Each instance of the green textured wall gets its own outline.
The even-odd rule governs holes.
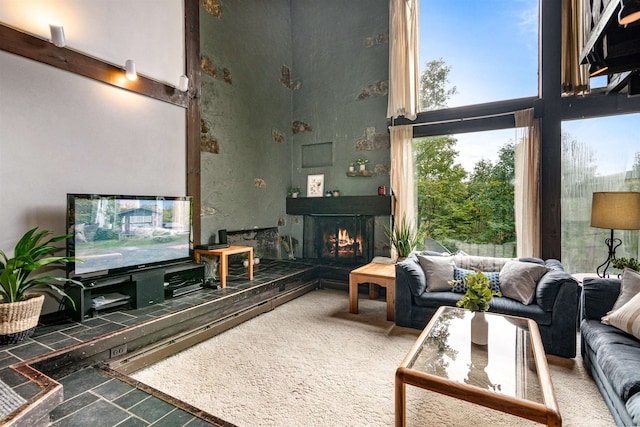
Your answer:
[[[201,158],[202,224],[201,240],[206,241],[219,229],[236,230],[272,227],[285,220],[285,199],[290,180],[292,92],[280,82],[282,65],[291,66],[292,56],[289,0],[244,0],[221,2],[219,18],[201,8],[201,53],[203,60],[201,109],[204,126]],[[284,142],[274,141],[273,130],[284,134]]]
[[[292,19],[294,78],[301,81],[301,88],[293,92],[293,118],[309,125],[311,130],[293,135],[292,182],[306,193],[307,174],[325,174],[325,188],[338,188],[343,195],[368,195],[377,194],[378,185],[389,185],[389,145],[386,114],[387,102],[386,87],[388,79],[388,0],[328,0],[320,2],[313,0],[292,0]],[[333,167],[302,168],[300,145],[318,143],[334,141]],[[347,177],[348,164],[359,157],[368,158],[371,162],[366,168],[380,172],[371,177]],[[374,129],[369,135],[366,129]]]
[[[293,119],[308,124],[311,130],[294,134],[292,152],[292,184],[301,188],[306,197],[307,175],[324,173],[325,189],[339,189],[342,196],[377,195],[377,187],[383,185],[389,187],[390,152],[386,118],[388,75],[388,0],[351,0],[347,2],[339,0],[292,0],[292,21],[294,78],[301,81],[301,87],[293,93]],[[301,149],[303,145],[322,143],[333,141],[333,166],[302,168]],[[377,255],[389,255],[388,241],[384,237],[383,226],[389,223],[389,217],[378,217],[375,229],[375,251]],[[372,177],[348,177],[346,173],[350,162],[362,157],[369,160],[368,170],[375,172]],[[289,217],[292,236],[302,239],[302,218]]]
[[[280,234],[290,234],[302,241],[302,218],[285,215],[285,197],[290,186],[299,186],[306,196],[307,175],[325,174],[325,189],[339,189],[342,195],[374,195],[380,185],[389,186],[389,144],[386,115],[388,74],[388,0],[286,0],[219,1],[221,13],[219,19],[202,9],[201,16],[202,55],[209,59],[202,74],[202,116],[205,123],[202,158],[203,241],[220,228],[236,230],[280,225]],[[301,147],[326,142],[334,143],[330,166],[302,167]],[[367,169],[375,173],[370,177],[347,177],[348,164],[360,157],[370,159]],[[283,64],[290,68],[290,82],[281,82]],[[273,128],[284,135],[284,143],[274,142],[272,134]],[[264,179],[266,187],[255,188],[254,178]],[[225,82],[223,67],[232,75],[232,84]],[[379,222],[376,227],[376,241],[384,237]],[[217,69],[217,78],[205,71],[212,65]],[[375,251],[384,254],[385,244],[380,242]],[[300,122],[300,132],[292,130],[296,121]],[[388,223],[388,218],[381,218],[382,223]]]

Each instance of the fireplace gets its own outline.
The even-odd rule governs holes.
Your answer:
[[[302,250],[304,258],[317,259],[327,263],[337,262],[347,264],[369,263],[373,258],[376,250],[374,232],[378,218],[390,216],[392,211],[392,196],[353,196],[298,198],[286,198],[286,212],[290,215],[304,215],[303,226],[303,239]]]
[[[305,215],[304,223],[303,250],[304,258],[318,259],[327,262],[336,262],[348,264],[363,263],[369,262],[373,258],[374,246],[374,216],[364,215]]]

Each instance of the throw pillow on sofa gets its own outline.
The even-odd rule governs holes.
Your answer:
[[[468,290],[468,286],[466,284],[464,280],[467,275],[475,273],[475,271],[456,267],[454,267],[454,276],[453,280],[456,281],[451,290],[457,293],[464,293]],[[495,292],[500,292],[499,276],[499,272],[482,272],[491,282],[490,289]]]
[[[453,258],[456,266],[460,268],[485,272],[499,272],[508,261],[516,259],[510,258],[479,256],[461,255],[455,254]]]
[[[499,279],[501,291],[503,296],[513,299],[528,305],[532,303],[535,295],[536,287],[537,283],[544,274],[551,269],[536,263],[516,261],[509,261],[504,266],[500,272]]]
[[[640,339],[640,293],[638,293],[626,303],[616,310],[610,312],[601,319],[602,323],[613,326]]]
[[[449,281],[453,280],[453,273],[455,265],[453,260],[451,257],[418,255],[417,257],[420,264],[425,273],[428,292],[441,291],[449,291],[451,288]]]
[[[612,309],[614,311],[621,307],[629,301],[636,295],[640,292],[640,273],[634,270],[628,268],[624,268],[621,279],[621,288],[620,293]]]

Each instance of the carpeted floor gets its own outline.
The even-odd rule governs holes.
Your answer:
[[[360,314],[348,314],[348,294],[334,290],[317,290],[132,375],[136,379],[219,417],[241,426],[390,426],[394,424],[394,372],[421,331],[398,327],[392,322],[386,321],[384,301],[373,301],[360,297]],[[566,359],[550,356],[548,360],[564,426],[615,426],[614,422],[593,381],[583,367],[580,359]],[[539,425],[526,420],[431,392],[407,386],[408,425],[451,426],[522,426]]]

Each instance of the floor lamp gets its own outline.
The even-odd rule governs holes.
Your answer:
[[[615,260],[615,251],[623,242],[619,239],[614,237],[614,229],[623,230],[636,230],[640,229],[640,192],[594,192],[592,202],[591,223],[591,227],[611,229],[611,237],[605,240],[608,250],[608,254],[606,259],[596,270],[599,277],[607,277],[606,271],[612,260]],[[602,272],[599,271],[603,268]]]

